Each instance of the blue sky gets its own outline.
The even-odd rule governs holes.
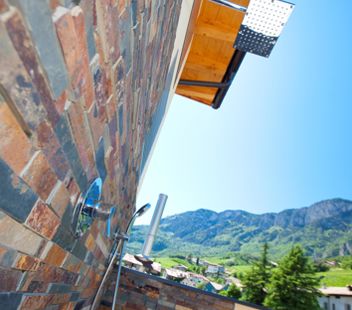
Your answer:
[[[175,96],[168,112],[137,199],[138,206],[150,201],[155,206],[160,191],[170,196],[163,216],[203,208],[219,211],[230,209],[242,209],[253,213],[276,212],[284,209],[302,207],[324,199],[339,197],[352,199],[352,28],[352,1],[342,0],[335,2],[323,0],[297,0],[295,9],[269,60],[248,53],[220,109],[216,110],[179,96]],[[149,223],[152,212],[142,218],[137,223]]]

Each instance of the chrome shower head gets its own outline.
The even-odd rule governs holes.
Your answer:
[[[128,235],[131,228],[132,228],[133,224],[136,219],[136,218],[141,216],[151,208],[151,205],[148,203],[144,205],[135,212],[132,217],[128,224],[127,228],[126,229],[126,234]]]
[[[135,212],[134,216],[139,217],[141,216],[151,208],[151,205],[148,203],[144,205]]]

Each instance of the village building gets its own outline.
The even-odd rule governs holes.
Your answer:
[[[318,298],[319,303],[322,309],[327,310],[352,310],[352,285],[344,287],[328,287],[320,289],[323,296]]]
[[[213,293],[218,293],[223,290],[227,290],[229,286],[228,284],[221,284],[214,282],[209,282],[205,285],[204,289],[205,291]]]
[[[214,276],[216,277],[224,274],[225,273],[225,269],[224,266],[219,265],[215,264],[208,264],[206,271],[205,271],[207,276]]]
[[[144,263],[137,259],[139,257],[128,253],[126,253],[123,258],[123,261],[125,266],[130,268],[136,270],[144,271],[151,274],[160,276],[162,272],[162,268],[160,263],[154,262],[149,262],[151,263],[144,262]]]
[[[164,274],[164,276],[166,279],[175,281],[180,282],[187,277],[187,274],[184,272],[176,269],[170,268],[166,268]]]
[[[209,283],[210,281],[209,279],[204,276],[199,274],[193,273],[188,272],[186,275],[186,278],[181,281],[182,284],[197,288],[198,287],[202,284],[205,283]]]
[[[188,270],[188,268],[184,265],[180,264],[181,265],[174,266],[173,268],[181,271],[185,271],[184,272]]]

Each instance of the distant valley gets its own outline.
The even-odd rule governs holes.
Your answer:
[[[162,219],[157,237],[153,249],[153,256],[186,255],[190,254],[200,256],[225,256],[229,253],[239,253],[244,256],[257,257],[264,242],[268,242],[270,249],[269,253],[273,259],[279,259],[287,253],[293,244],[300,243],[308,255],[316,259],[342,255],[352,255],[352,201],[341,199],[332,199],[319,202],[307,207],[296,209],[290,209],[277,213],[254,214],[239,210],[230,210],[218,213],[203,209],[183,213]],[[136,253],[140,252],[149,226],[143,225],[134,228],[128,247],[130,251]]]

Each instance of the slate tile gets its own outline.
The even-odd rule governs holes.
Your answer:
[[[49,239],[53,237],[57,229],[60,224],[60,220],[57,216],[45,203],[40,200],[38,200],[35,207],[32,210],[25,223],[35,231]]]
[[[104,182],[107,175],[107,173],[105,163],[105,157],[104,140],[102,137],[99,141],[98,148],[96,152],[96,164],[99,175],[102,179],[103,183]]]
[[[17,308],[21,302],[23,295],[19,293],[0,293],[0,304],[3,310],[4,309],[9,309],[7,310],[17,309]]]
[[[8,162],[7,163],[15,173],[19,175],[22,170],[29,161],[33,153],[31,144],[28,138],[25,133],[22,129],[14,115],[10,109],[7,103],[4,102],[0,95],[0,155],[4,161]]]
[[[3,291],[15,291],[17,284],[22,276],[22,272],[20,271],[8,269],[0,268],[0,292]]]
[[[48,198],[55,185],[57,181],[57,178],[55,174],[51,169],[50,165],[43,153],[41,151],[37,151],[33,156],[31,160],[22,172],[21,175],[22,179],[44,200]]]
[[[59,97],[64,89],[66,89],[68,85],[68,77],[64,61],[62,56],[60,47],[52,21],[52,14],[47,2],[33,1],[11,0],[12,3],[19,7],[22,12],[25,19],[28,24],[31,31],[31,36],[34,42],[34,45],[40,57],[41,63],[47,75],[51,88],[53,91],[55,98]],[[42,26],[46,24],[46,28]]]
[[[72,138],[66,116],[63,114],[60,119],[54,130],[58,139],[67,158],[71,167],[74,176],[79,186],[82,191],[86,190],[88,183],[87,178],[82,167],[77,150]]]
[[[67,251],[71,251],[73,248],[75,244],[76,240],[72,234],[73,233],[69,232],[65,226],[61,225],[58,229],[55,235],[52,240],[52,241],[56,243],[61,247]]]
[[[24,222],[28,215],[32,209],[35,203],[38,198],[36,194],[31,190],[23,180],[16,176],[6,164],[5,162],[0,159],[0,208],[20,222]]]
[[[48,289],[47,293],[54,294],[58,294],[67,293],[71,291],[71,285],[59,283],[51,283],[48,288]]]

